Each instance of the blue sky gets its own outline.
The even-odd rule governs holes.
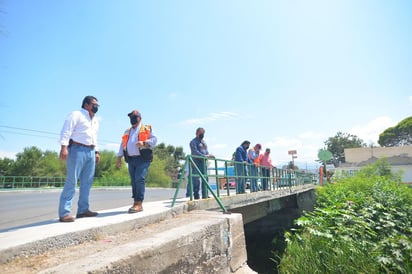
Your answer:
[[[291,160],[288,150],[297,150],[296,163],[302,168],[313,166],[319,149],[324,148],[324,142],[339,131],[354,134],[368,143],[377,144],[378,134],[412,114],[412,2],[407,0],[283,1],[175,1],[0,0],[0,157],[12,157],[26,147],[36,146],[43,150],[59,151],[58,136],[64,120],[69,112],[79,108],[85,95],[97,96],[101,107],[97,114],[100,120],[99,145],[101,149],[117,151],[122,133],[129,125],[127,113],[134,109],[140,110],[144,123],[151,124],[159,142],[183,147],[186,153],[190,152],[188,144],[195,134],[195,129],[200,126],[206,129],[205,139],[212,154],[227,160],[244,139],[271,148],[273,161],[278,167]]]

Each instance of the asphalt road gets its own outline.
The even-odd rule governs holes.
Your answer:
[[[58,203],[61,190],[34,190],[22,191],[0,191],[0,232],[14,228],[19,228],[35,224],[49,223],[58,219]],[[90,196],[90,209],[96,211],[122,207],[132,205],[133,201],[131,197],[131,188],[120,188],[116,189],[92,189]],[[156,201],[172,199],[176,189],[156,188],[146,188],[145,201]],[[72,214],[76,215],[77,206],[78,192],[77,190],[73,205]],[[185,190],[180,190],[177,198],[182,198],[185,194]]]

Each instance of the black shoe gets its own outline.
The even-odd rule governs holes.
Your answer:
[[[60,216],[59,221],[62,222],[74,222],[75,220],[75,218],[74,217],[70,215],[65,215],[67,216],[61,217]]]
[[[77,213],[76,218],[91,217],[94,217],[98,215],[98,214],[99,213],[95,212],[89,210],[83,213],[78,214]]]

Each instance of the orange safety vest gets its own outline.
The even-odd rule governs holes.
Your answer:
[[[143,142],[149,139],[150,135],[152,130],[151,125],[141,125],[141,127],[138,136],[138,141],[143,141]],[[126,150],[130,132],[131,128],[128,128],[124,133],[122,137],[122,143],[124,150]]]
[[[259,153],[258,156],[254,159],[254,163],[257,165],[260,165],[261,157],[261,156]]]

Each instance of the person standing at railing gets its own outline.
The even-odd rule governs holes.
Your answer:
[[[250,165],[251,163],[250,170],[250,177],[251,175],[250,184],[250,190],[251,192],[255,192],[259,190],[258,187],[257,182],[258,170],[260,163],[260,156],[261,144],[256,144],[253,148],[248,150],[248,158]]]
[[[236,150],[235,155],[235,159],[236,181],[236,193],[239,194],[245,193],[245,181],[247,174],[247,167],[246,167],[248,162],[247,151],[248,150],[251,142],[246,140],[242,142],[242,143]]]
[[[89,194],[93,183],[95,171],[95,164],[100,161],[100,155],[97,148],[97,136],[99,125],[95,115],[99,107],[97,99],[92,96],[86,96],[83,100],[81,110],[74,111],[69,114],[64,123],[61,133],[60,140],[61,147],[59,159],[66,161],[66,180],[60,196],[58,212],[60,222],[72,222],[76,219],[70,215],[77,182],[80,181],[77,218],[88,217],[96,217],[98,213],[89,210]]]
[[[205,129],[200,127],[196,129],[196,137],[191,140],[189,146],[190,144],[191,155],[195,156],[199,156],[209,158],[214,158],[214,155],[209,154],[206,142],[204,141]],[[191,180],[193,189],[193,196],[195,200],[200,198],[199,192],[200,190],[200,186],[202,186],[202,199],[208,198],[205,182],[201,182],[201,179],[197,170],[193,166],[192,171],[192,178],[188,179]],[[193,160],[199,170],[206,178],[207,175],[206,170],[206,159],[203,158],[193,157]],[[188,184],[187,187],[186,197],[190,197],[190,184]]]
[[[265,152],[261,157],[260,162],[262,169],[262,190],[268,190],[268,184],[270,177],[271,172],[273,167],[272,162],[270,155],[270,149],[268,148],[266,148]]]
[[[143,208],[142,204],[144,200],[146,177],[151,163],[153,159],[153,148],[157,142],[157,137],[153,134],[151,125],[141,123],[142,119],[141,114],[138,110],[134,110],[127,114],[130,120],[131,127],[126,130],[123,134],[119,149],[116,167],[120,168],[122,164],[122,159],[123,157],[128,164],[128,168],[132,189],[132,197],[134,201],[133,205],[129,208],[128,213],[134,213],[141,212]]]

